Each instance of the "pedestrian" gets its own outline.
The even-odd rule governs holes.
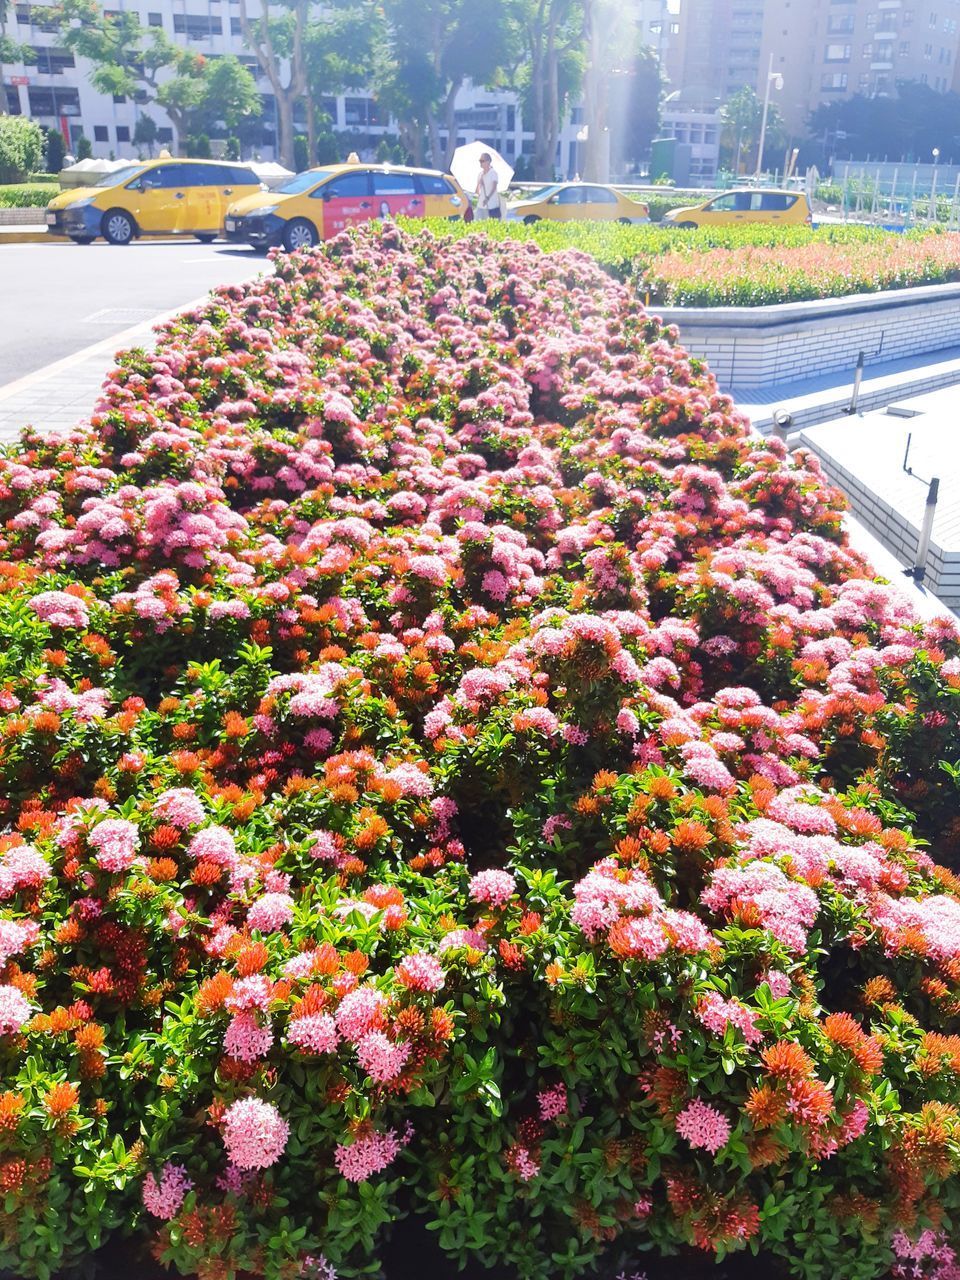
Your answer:
[[[498,177],[492,165],[492,156],[484,151],[480,158],[481,170],[476,188],[477,202],[477,218],[482,219],[489,218],[501,219],[501,204],[498,186]]]

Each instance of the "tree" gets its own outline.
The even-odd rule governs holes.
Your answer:
[[[248,9],[248,0],[239,0],[239,14],[244,42],[256,58],[259,66],[268,80],[276,103],[278,136],[277,145],[280,163],[291,169],[295,168],[294,139],[294,108],[307,91],[307,72],[304,43],[311,7],[311,0],[282,0],[270,6],[265,5],[260,16],[252,19]]]
[[[0,116],[0,182],[5,183],[20,181],[39,169],[42,161],[44,140],[43,133],[38,125],[22,116]]]
[[[307,147],[309,163],[316,163],[320,125],[329,131],[329,122],[318,119],[315,102],[323,96],[340,93],[350,86],[367,82],[383,36],[382,11],[369,0],[332,0],[312,16],[305,31],[304,48],[307,88],[305,102],[307,126]]]
[[[617,0],[584,0],[584,34],[586,58],[584,81],[584,114],[587,127],[587,136],[583,175],[587,180],[606,182],[609,178],[611,148],[610,121],[610,84],[614,75],[623,75],[638,50],[638,33],[626,7]]]
[[[955,93],[938,93],[927,85],[905,81],[898,84],[896,97],[867,97],[859,94],[842,102],[821,105],[810,117],[808,127],[812,139],[818,139],[828,159],[838,137],[843,139],[842,150],[852,158],[888,158],[908,162],[931,162],[934,147],[940,151],[941,163],[950,163],[960,156],[960,96]]]
[[[730,97],[721,110],[721,121],[723,128],[722,140],[728,160],[735,172],[739,174],[743,158],[749,156],[759,144],[763,115],[763,103],[751,87],[746,86]],[[764,142],[765,152],[775,153],[786,145],[787,133],[781,114],[775,102],[769,101],[766,130]]]
[[[402,141],[418,165],[428,161],[438,168],[448,169],[456,146],[456,96],[467,80],[482,84],[493,84],[509,61],[510,34],[508,0],[388,0],[383,0],[386,29],[385,46],[377,77],[379,101],[398,119]],[[445,130],[446,144],[440,138]]]
[[[524,119],[534,133],[533,176],[541,180],[553,179],[559,133],[569,99],[579,87],[583,75],[584,61],[583,0],[516,0],[510,13],[520,63],[514,83],[521,93]]]
[[[189,111],[190,127],[195,134],[205,133],[215,137],[228,136],[240,128],[243,123],[262,114],[262,101],[252,75],[235,56],[230,55],[206,60],[201,74],[199,99]]]
[[[133,136],[133,143],[138,146],[146,147],[148,155],[152,155],[158,136],[158,127],[155,120],[149,115],[143,114],[138,117]]]
[[[97,0],[60,0],[55,12],[63,30],[64,44],[93,64],[91,83],[102,93],[134,98],[139,102],[155,102],[165,110],[173,125],[177,147],[190,130],[198,128],[198,116],[207,109],[219,120],[259,108],[259,98],[252,76],[235,57],[208,59],[200,54],[180,48],[161,28],[142,26],[137,15],[127,10],[105,14]]]
[[[618,172],[623,172],[629,162],[636,163],[649,154],[651,144],[659,129],[660,105],[664,85],[660,62],[652,48],[645,46],[640,49],[626,75],[615,77],[611,90],[611,107],[613,166]]]

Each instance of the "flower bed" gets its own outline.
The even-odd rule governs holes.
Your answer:
[[[534,245],[410,238],[390,227],[340,237],[312,256],[278,257],[276,278],[220,289],[205,307],[167,326],[156,353],[123,356],[91,425],[51,442],[32,432],[0,459],[0,716],[1,902],[0,1266],[40,1279],[123,1232],[148,1241],[162,1260],[199,1277],[373,1275],[391,1221],[413,1212],[453,1259],[511,1267],[528,1280],[581,1276],[596,1263],[638,1271],[643,1251],[766,1249],[798,1277],[876,1278],[897,1263],[946,1278],[960,1141],[960,882],[931,858],[956,855],[960,658],[955,627],[921,623],[843,542],[840,501],[812,460],[753,437],[709,376],[583,254],[543,255]]]
[[[921,230],[898,234],[870,228],[845,225],[814,228],[768,224],[708,228],[687,232],[672,228],[595,223],[543,222],[534,224],[500,223],[492,234],[498,238],[531,240],[550,252],[571,247],[587,252],[618,280],[632,280],[651,302],[667,306],[758,306],[950,282],[960,279],[960,234]],[[460,224],[454,234],[477,234],[473,224]],[[430,224],[438,232],[450,229],[441,219]]]

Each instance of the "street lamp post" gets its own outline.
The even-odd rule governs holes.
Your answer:
[[[771,86],[775,84],[778,91],[782,90],[784,81],[781,74],[773,71],[773,53],[771,52],[769,62],[764,101],[755,180],[759,181],[762,171],[763,156],[771,90]]]

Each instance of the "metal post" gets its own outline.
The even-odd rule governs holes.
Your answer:
[[[933,223],[936,219],[936,197],[937,175],[936,162],[934,165],[929,202],[928,217],[928,222]]]
[[[889,213],[891,224],[897,216],[896,195],[899,167],[894,168],[892,180],[891,191],[889,206]]]
[[[913,175],[910,198],[908,225],[912,225],[915,215],[915,207],[917,176],[917,166],[914,167]]]
[[[950,213],[948,220],[948,229],[957,225],[958,202],[960,198],[960,174],[958,174],[955,184]]]
[[[858,403],[864,367],[864,353],[861,349],[859,353],[855,371],[854,382],[851,399],[850,403],[844,411],[848,415],[855,415],[858,411]]]
[[[926,565],[938,498],[939,478],[933,477],[929,483],[924,515],[917,548],[914,565],[909,574],[918,584],[922,583],[925,577]]]

